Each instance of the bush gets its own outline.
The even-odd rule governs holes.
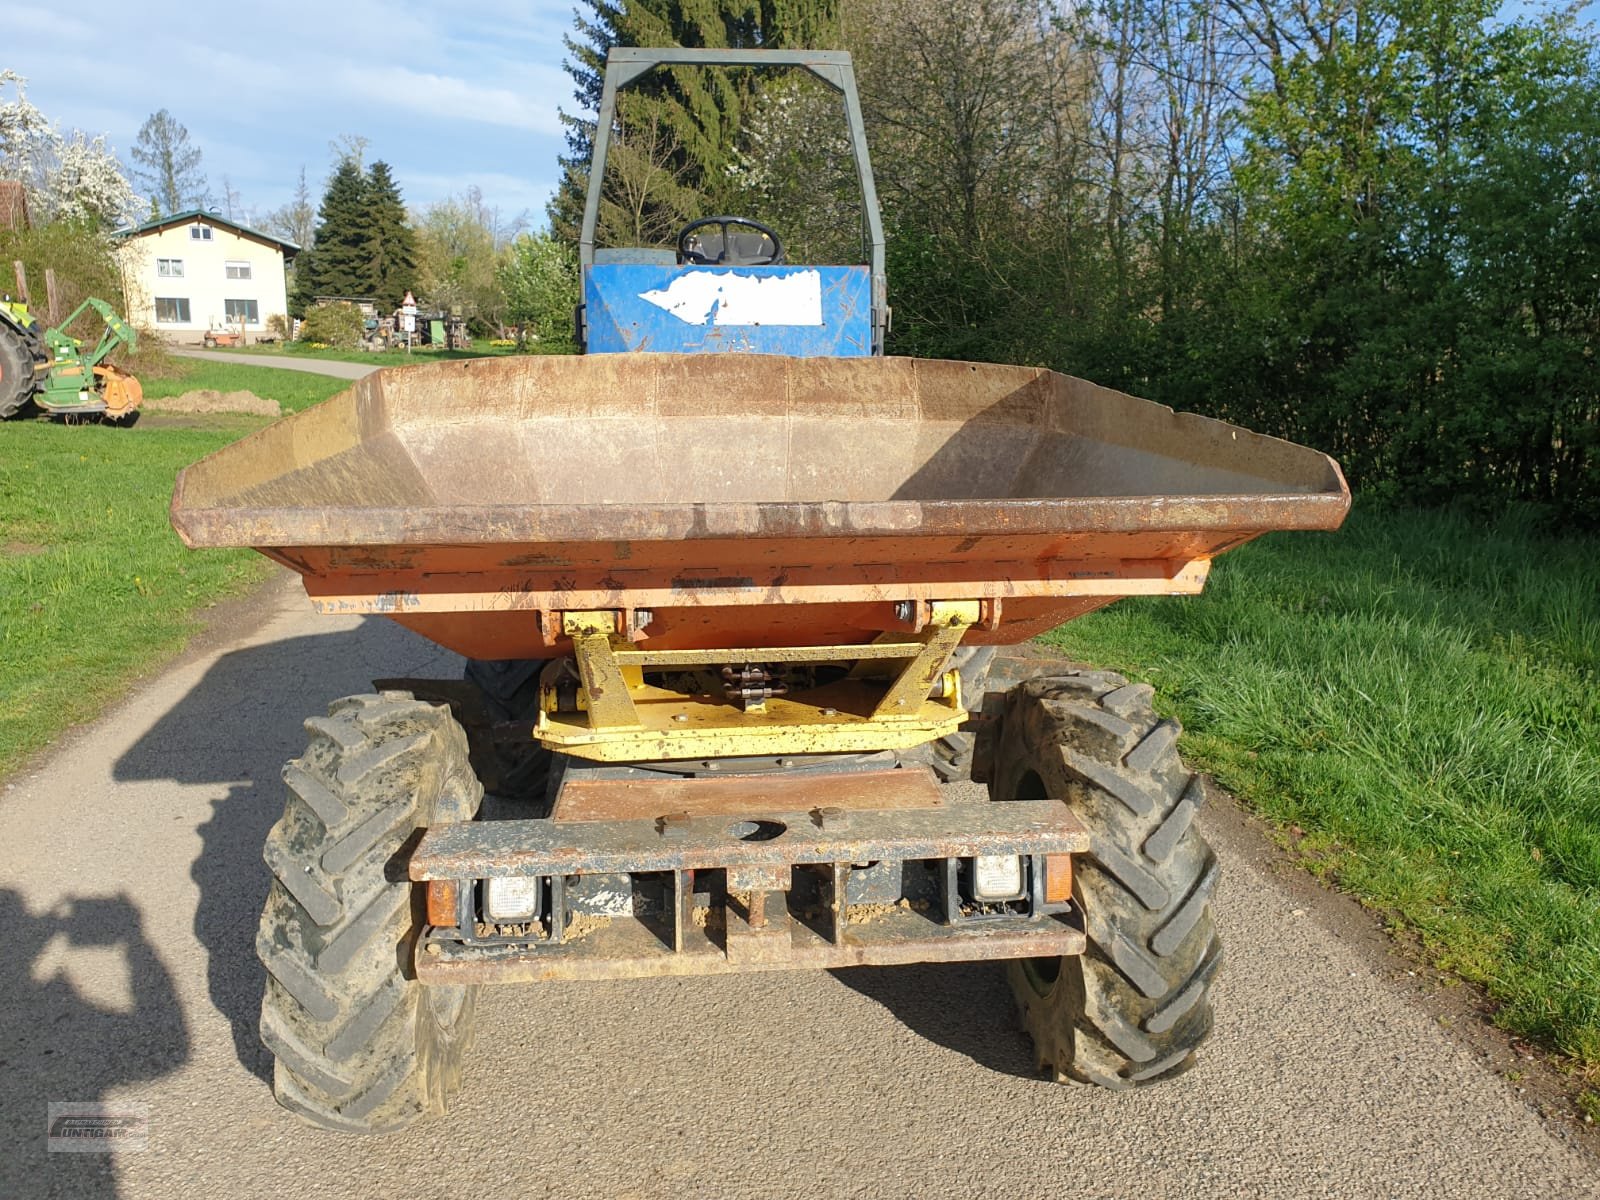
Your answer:
[[[111,239],[87,222],[59,221],[17,230],[0,229],[0,294],[14,294],[12,261],[23,262],[31,296],[30,312],[43,323],[48,324],[46,270],[54,269],[60,308],[54,319],[63,321],[84,299],[93,296],[104,300],[120,313],[126,314],[120,273],[112,251]],[[98,316],[91,311],[84,314],[68,333],[97,340],[103,327]]]
[[[138,340],[137,350],[131,353],[121,349],[114,357],[117,365],[130,372],[143,382],[172,378],[182,373],[185,364],[171,355],[160,330],[146,326],[140,326],[136,328]]]
[[[355,348],[361,343],[364,333],[364,319],[358,307],[345,301],[312,308],[301,323],[301,340],[345,348]]]
[[[581,295],[576,256],[569,247],[548,235],[522,235],[516,239],[502,263],[499,274],[507,299],[507,318],[519,326],[521,344],[539,353],[575,353],[573,314]]]
[[[269,333],[279,338],[280,341],[288,341],[290,334],[290,330],[287,315],[280,313],[269,314],[266,320],[266,327]]]

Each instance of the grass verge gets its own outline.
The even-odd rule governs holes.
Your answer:
[[[261,418],[215,415],[168,424],[149,419],[129,428],[14,420],[0,425],[0,777],[69,726],[93,717],[137,675],[176,652],[197,627],[196,612],[263,579],[271,567],[252,551],[186,551],[168,525],[167,508],[177,470],[267,423]],[[148,381],[146,394],[173,395],[198,387],[251,391],[294,408],[305,407],[349,385],[344,381],[267,368],[183,361],[171,377]]]
[[[236,355],[243,359],[254,357],[279,357],[348,362],[382,366],[394,366],[439,360],[455,360],[506,356],[520,353],[513,347],[493,347],[480,338],[470,350],[453,350],[418,347],[408,353],[402,348],[374,351],[328,347],[315,348],[298,343],[219,349],[215,352]]]
[[[1434,963],[1487,989],[1502,1027],[1568,1055],[1590,1079],[1600,1078],[1600,577],[1592,542],[1541,537],[1511,518],[1490,529],[1451,515],[1368,511],[1359,505],[1341,534],[1269,536],[1220,559],[1204,596],[1128,601],[1065,626],[1046,638],[1072,655],[1146,679],[1185,726],[1186,754],[1264,815],[1285,827],[1306,864],[1415,934]]]

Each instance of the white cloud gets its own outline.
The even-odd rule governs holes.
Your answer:
[[[558,134],[561,129],[555,106],[549,103],[551,90],[547,82],[542,88],[519,91],[503,86],[486,86],[460,78],[421,72],[400,66],[344,65],[332,78],[347,95],[368,101],[378,109],[398,109],[434,118]]]

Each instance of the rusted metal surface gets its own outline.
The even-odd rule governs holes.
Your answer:
[[[1336,464],[1316,452],[1038,369],[945,362],[640,355],[483,359],[380,371],[341,396],[241,441],[182,472],[173,499],[172,521],[188,545],[253,545],[297,570],[326,612],[381,612],[452,649],[481,659],[569,654],[553,614],[574,610],[651,610],[642,642],[659,648],[873,641],[902,601],[1005,601],[997,627],[970,630],[967,642],[1010,642],[1122,595],[1197,592],[1212,556],[1270,529],[1334,529],[1350,501]]]
[[[636,920],[617,920],[564,944],[538,947],[468,947],[447,941],[428,942],[440,950],[416,955],[416,975],[426,984],[515,983],[579,979],[596,980],[734,973],[755,970],[809,969],[1082,954],[1086,946],[1083,932],[1065,920],[1045,915],[1036,921],[947,926],[916,910],[894,908],[868,923],[850,926],[840,942],[834,942],[800,921],[767,926],[774,931],[754,954],[726,949],[716,930],[678,921],[683,944],[675,951]]]
[[[1087,829],[1059,799],[887,810],[861,809],[851,813],[848,831],[828,828],[818,810],[771,811],[751,803],[740,817],[673,814],[671,837],[664,819],[573,822],[537,820],[454,823],[429,830],[408,862],[411,879],[480,879],[500,876],[715,869],[1017,854],[1070,854],[1088,850]],[[749,841],[738,830],[752,822],[767,822],[782,828],[777,835]]]
[[[745,815],[757,807],[781,811],[817,811],[819,825],[826,827],[830,812],[871,807],[882,810],[941,807],[939,786],[927,770],[895,769],[851,772],[813,772],[756,778],[695,778],[665,777],[659,780],[621,779],[569,780],[562,787],[551,815],[555,821],[571,822],[652,819],[671,814],[701,817]]]

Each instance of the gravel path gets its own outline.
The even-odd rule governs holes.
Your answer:
[[[316,359],[292,359],[276,356],[185,349],[171,351],[178,356],[244,366],[259,366],[317,374],[352,380],[360,379],[380,369],[379,365]]]

